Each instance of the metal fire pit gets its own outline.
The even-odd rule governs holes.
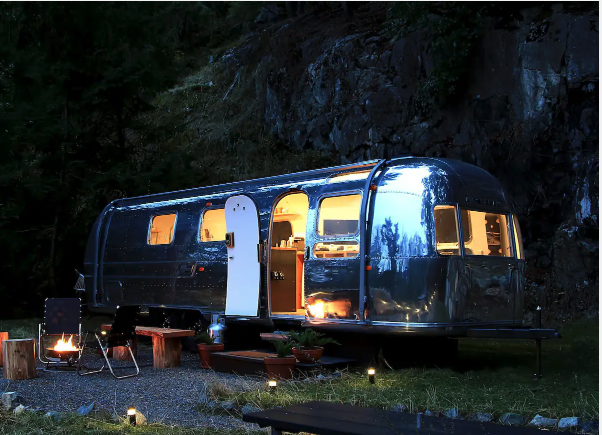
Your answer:
[[[71,365],[78,359],[80,350],[79,349],[75,350],[56,350],[52,348],[47,348],[48,356],[52,358],[59,359],[60,361],[64,361]]]

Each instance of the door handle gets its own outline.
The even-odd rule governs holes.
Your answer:
[[[310,248],[308,245],[306,248],[305,256],[305,260],[309,259],[310,253]]]
[[[194,274],[196,270],[196,267],[197,263],[195,262],[193,263],[188,263],[179,265],[179,275],[182,276],[190,276]]]

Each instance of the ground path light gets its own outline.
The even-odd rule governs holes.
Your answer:
[[[375,382],[375,369],[373,368],[369,368],[368,371],[368,375],[370,384],[374,384]]]
[[[130,425],[135,426],[136,426],[136,409],[133,407],[129,407],[127,411],[128,419]]]
[[[271,391],[275,391],[275,390],[277,386],[277,381],[275,380],[269,380],[268,382],[268,386],[270,390]]]

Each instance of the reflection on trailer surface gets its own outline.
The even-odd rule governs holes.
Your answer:
[[[522,324],[524,276],[524,258],[520,230],[513,208],[498,181],[483,169],[454,160],[409,157],[382,161],[373,161],[261,179],[112,201],[103,211],[92,228],[86,251],[85,274],[87,301],[91,310],[110,312],[119,304],[140,304],[144,306],[200,311],[203,315],[224,314],[230,320],[246,319],[275,323],[286,321],[319,327],[345,328],[360,331],[463,335],[473,327],[512,327]]]

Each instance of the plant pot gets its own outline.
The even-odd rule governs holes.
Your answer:
[[[268,373],[269,379],[291,379],[295,364],[295,357],[291,356],[289,357],[280,358],[278,357],[268,357],[264,358],[264,362]]]
[[[293,355],[295,356],[298,362],[302,363],[306,363],[313,364],[318,362],[321,357],[323,353],[323,347],[319,347],[312,349],[294,348],[293,346],[292,351]]]
[[[212,352],[223,351],[224,349],[224,344],[206,344],[202,343],[197,345],[197,350],[199,354],[201,362],[201,368],[210,369],[212,363],[211,356]]]

